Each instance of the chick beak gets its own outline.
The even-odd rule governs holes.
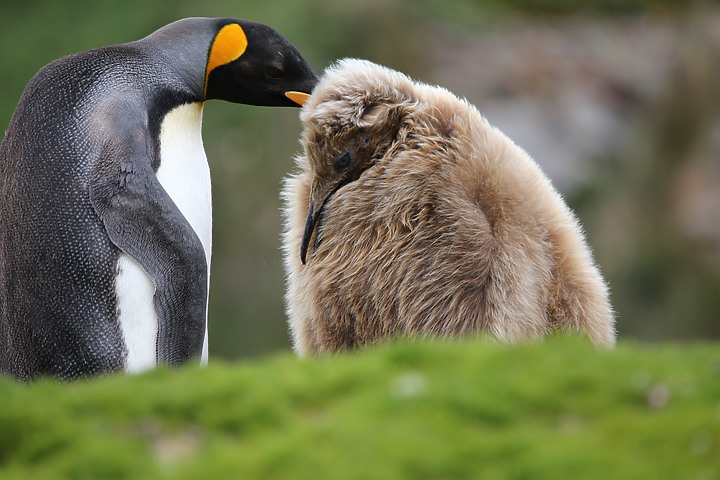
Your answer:
[[[300,251],[300,256],[302,264],[305,265],[307,252],[310,241],[319,217],[319,212],[315,212],[314,202],[311,198],[308,213],[304,229]]]
[[[303,106],[307,102],[310,97],[310,94],[297,91],[289,91],[285,92],[285,96],[297,104]]]
[[[302,239],[300,255],[303,266],[306,262],[307,255],[313,233],[315,233],[315,239],[313,247],[313,252],[320,246],[320,229],[322,228],[324,211],[328,201],[339,187],[332,188],[332,185],[328,186],[321,183],[316,183],[311,187],[310,202]]]

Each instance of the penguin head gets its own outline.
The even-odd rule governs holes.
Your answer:
[[[311,238],[316,230],[320,231],[324,213],[332,196],[342,188],[358,180],[365,171],[391,157],[393,149],[402,142],[403,125],[407,120],[409,106],[418,100],[412,97],[410,80],[403,75],[365,61],[355,60],[344,60],[328,70],[303,109],[301,116],[305,126],[303,141],[311,182],[309,206],[300,252],[301,262],[305,263]],[[319,234],[315,234],[315,249],[319,246]]]
[[[209,50],[205,79],[205,98],[259,106],[300,106],[304,104],[318,81],[318,77],[307,62],[293,45],[276,31],[267,25],[240,19],[226,19],[221,22]]]

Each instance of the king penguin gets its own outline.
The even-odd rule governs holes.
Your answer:
[[[295,47],[273,29],[263,24],[235,18],[188,18],[171,23],[138,41],[86,51],[56,60],[41,69],[26,86],[0,146],[0,371],[26,381],[45,375],[68,379],[116,371],[139,372],[161,365],[177,366],[191,360],[207,361],[207,311],[211,241],[211,198],[209,169],[200,134],[204,101],[212,99],[262,106],[298,106],[303,104],[319,78]]]

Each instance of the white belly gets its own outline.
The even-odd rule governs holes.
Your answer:
[[[191,225],[204,247],[208,268],[208,288],[209,284],[212,230],[211,189],[209,168],[202,142],[201,131],[203,103],[182,105],[167,114],[161,125],[160,138],[160,167],[156,173],[158,180]],[[153,305],[154,284],[141,267],[129,256],[121,254],[118,264],[118,275],[116,281],[116,291],[120,324],[127,350],[126,371],[136,373],[156,366],[157,318]],[[207,361],[208,349],[207,322],[201,361],[204,365]]]

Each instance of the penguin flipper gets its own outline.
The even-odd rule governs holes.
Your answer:
[[[200,239],[159,182],[151,166],[143,131],[138,127],[134,134],[115,137],[106,143],[102,157],[92,168],[89,188],[91,203],[104,224],[107,234],[115,245],[138,262],[155,284],[154,305],[158,320],[157,363],[174,366],[201,355],[205,336],[207,297],[207,261]]]

